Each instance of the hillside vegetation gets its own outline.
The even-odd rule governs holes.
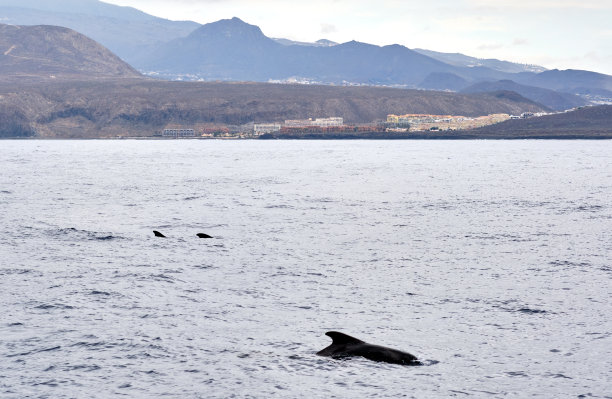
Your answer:
[[[475,116],[493,113],[519,113],[527,111],[537,112],[544,110],[541,106],[511,92],[463,94],[369,87],[350,87],[282,85],[259,83],[217,83],[169,82],[140,79],[130,80],[123,79],[86,82],[66,82],[52,81],[28,84],[0,84],[0,103],[19,111],[40,137],[112,137],[117,135],[148,136],[158,133],[168,124],[188,125],[199,123],[231,124],[236,125],[252,122],[282,121],[289,119],[340,116],[350,123],[361,123],[384,120],[389,113],[425,113]]]

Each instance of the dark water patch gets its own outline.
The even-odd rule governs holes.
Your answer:
[[[9,327],[13,327],[24,326],[24,324],[20,322],[13,322],[15,323],[10,323],[6,325]]]
[[[4,190],[0,190],[0,194],[5,194],[10,195],[8,194],[13,194],[13,192],[12,191]]]

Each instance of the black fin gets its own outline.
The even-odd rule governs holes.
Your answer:
[[[167,237],[158,231],[154,230],[153,232],[155,237],[165,237],[163,238]]]
[[[333,331],[329,331],[324,335],[330,336],[328,337],[332,338],[333,344],[339,345],[352,344],[360,344],[365,342],[340,332]]]
[[[213,238],[213,237],[207,234],[203,233],[196,233],[197,237],[202,238]]]

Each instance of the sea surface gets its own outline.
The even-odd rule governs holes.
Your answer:
[[[211,141],[0,141],[0,398],[383,398],[612,398],[612,141]],[[373,362],[360,358],[335,360],[314,355],[332,342],[324,333],[332,329],[366,341],[411,352],[425,365],[412,367]],[[168,238],[154,238],[152,230],[160,230]],[[196,238],[199,232],[211,234],[213,239]]]

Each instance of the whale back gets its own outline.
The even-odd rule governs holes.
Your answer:
[[[317,355],[323,356],[327,356],[338,359],[347,357],[358,356],[378,362],[384,362],[405,365],[419,365],[421,364],[415,356],[409,353],[377,345],[372,345],[351,336],[335,331],[329,331],[324,334],[328,336],[332,339],[332,344],[317,353]]]

